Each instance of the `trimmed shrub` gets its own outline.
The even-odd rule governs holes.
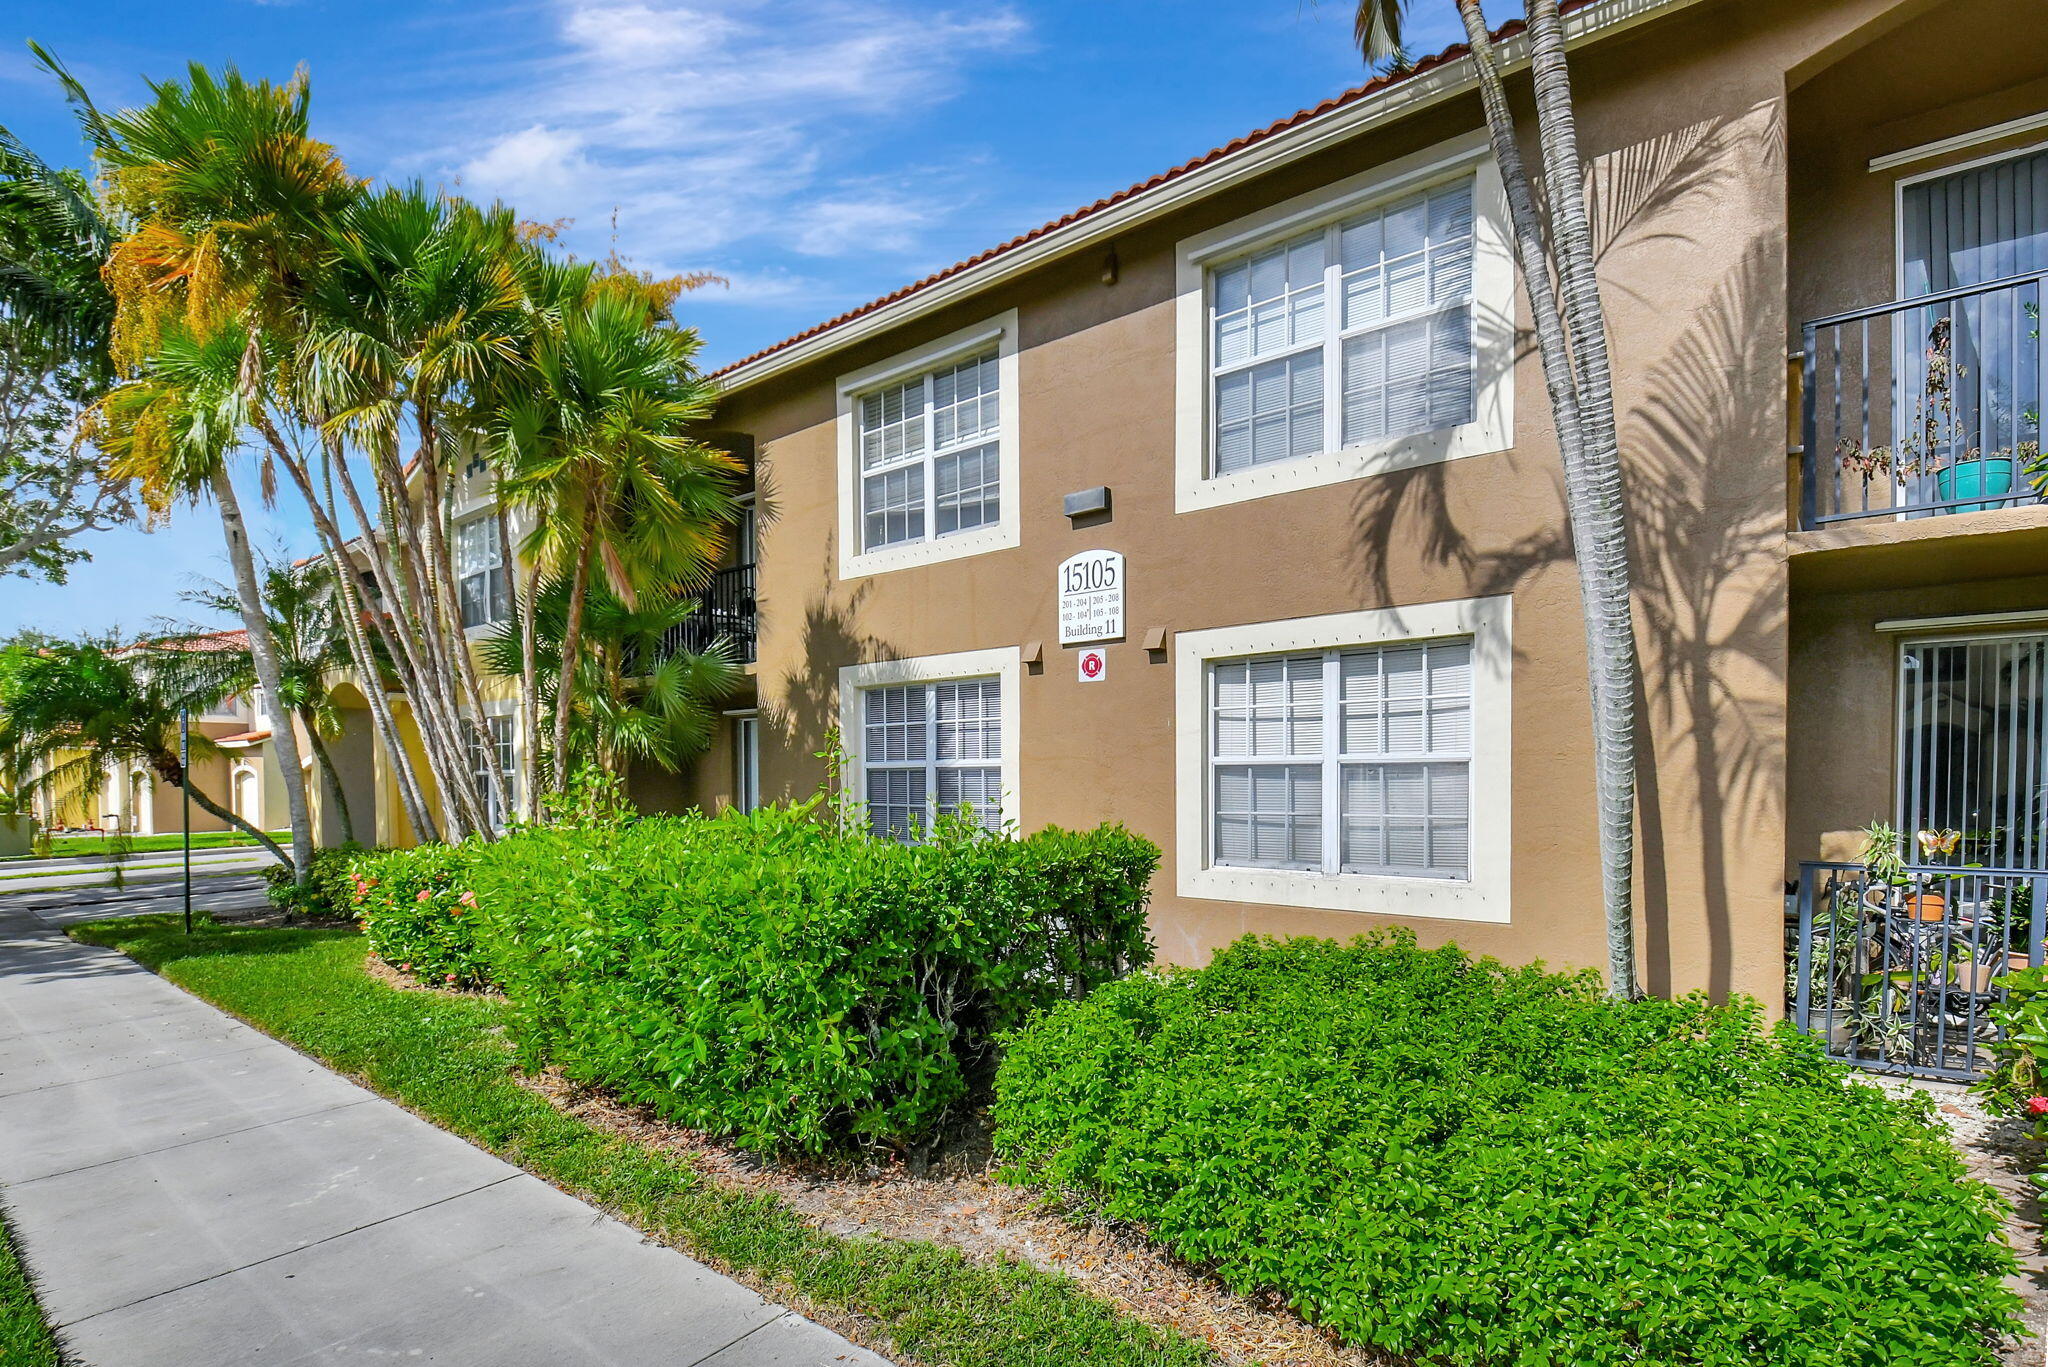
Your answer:
[[[1991,1364],[2018,1302],[1999,1282],[2014,1262],[1997,1236],[2001,1206],[1989,1188],[1969,1181],[1922,1098],[1906,1102],[1851,1079],[1787,1025],[1765,1030],[1755,1002],[1607,1001],[1596,975],[1565,976],[1418,948],[1409,934],[1385,934],[1352,942],[1242,940],[1201,971],[1138,975],[1052,1011],[1009,1040],[997,1083],[996,1142],[1011,1179],[1034,1183],[1130,1222],[1245,1294],[1269,1289],[1348,1340],[1415,1359],[1460,1364],[1832,1367]]]
[[[289,867],[274,862],[263,869],[266,895],[271,904],[289,916],[345,919],[355,915],[352,865],[367,852],[360,844],[349,843],[315,851],[310,878],[304,889],[298,886]]]
[[[363,921],[371,952],[397,969],[437,986],[473,989],[496,985],[479,942],[475,895],[467,889],[465,874],[472,861],[491,846],[476,844],[452,846],[436,844],[363,856],[354,861],[349,870],[349,894],[354,908]]]
[[[546,1063],[685,1124],[760,1150],[819,1152],[865,1145],[926,1146],[990,1093],[996,1038],[1054,1003],[1077,997],[1151,959],[1144,912],[1158,849],[1116,826],[1079,834],[1052,829],[1017,840],[992,838],[965,822],[944,822],[927,845],[907,846],[830,826],[809,806],[522,831],[494,844],[387,857],[361,865],[372,947],[429,980],[494,981],[511,999],[509,1031],[527,1065]]]

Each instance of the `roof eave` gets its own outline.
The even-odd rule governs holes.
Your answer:
[[[1274,133],[1059,227],[888,302],[775,348],[713,375],[727,394],[807,364],[943,308],[1060,257],[1123,232],[1376,127],[1394,122],[1476,89],[1469,52],[1370,95]],[[1568,12],[1564,18],[1568,40],[1611,36],[1704,0],[1604,0]],[[1527,37],[1518,31],[1498,43],[1504,70],[1514,71],[1527,62]]]

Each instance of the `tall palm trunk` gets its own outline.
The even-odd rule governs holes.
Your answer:
[[[343,786],[331,755],[317,728],[317,721],[311,709],[300,709],[299,720],[306,730],[316,769],[319,773],[328,800],[332,805],[339,821],[343,843],[352,844],[356,842],[353,818]]]
[[[303,887],[312,874],[312,840],[303,771],[290,712],[285,708],[276,651],[265,612],[244,520],[229,472],[223,463],[212,471],[211,483],[220,511],[230,564],[241,604],[258,680],[274,713],[271,739],[283,778],[292,836],[292,864],[295,881]]]
[[[1615,641],[1613,606],[1618,596],[1627,622],[1626,544],[1617,495],[1607,516],[1605,482],[1590,460],[1582,394],[1570,336],[1558,305],[1556,283],[1495,48],[1479,0],[1457,0],[1477,73],[1492,146],[1503,178],[1515,242],[1557,431],[1581,590],[1596,752],[1596,796],[1612,993],[1627,998],[1638,994],[1633,922],[1633,636],[1625,630],[1625,644]],[[1618,674],[1632,682],[1618,703],[1611,693]]]
[[[322,442],[327,489],[324,499],[316,492],[305,464],[265,415],[258,424],[277,461],[286,468],[310,510],[336,590],[342,601],[341,623],[374,725],[397,780],[401,803],[415,838],[430,841],[436,838],[434,823],[427,811],[410,755],[397,729],[363,625],[364,614],[346,541],[334,519],[332,504],[333,462],[336,455],[331,442]],[[342,811],[345,838],[352,839],[352,818],[343,802]],[[320,750],[317,736],[313,736],[317,755]]]
[[[460,617],[451,539],[447,530],[441,476],[441,441],[436,411],[423,401],[414,407],[421,438],[420,458],[425,496],[423,500],[428,548],[431,555],[433,596],[445,640],[449,643],[448,669],[454,685],[461,689],[456,718],[467,746],[478,746],[480,754],[489,755],[493,746],[475,664]],[[511,809],[496,763],[481,764],[483,780],[473,799],[478,805],[480,834],[491,834],[491,797],[495,795],[497,812]],[[475,784],[475,772],[465,765],[465,777]]]
[[[519,818],[529,822],[537,819],[538,684],[537,633],[533,612],[539,576],[537,572],[530,574],[531,587],[520,584],[518,564],[502,474],[495,479],[495,514],[499,532],[501,563],[508,601],[518,617],[522,666],[519,681]]]
[[[1592,657],[1604,684],[1595,693],[1595,736],[1603,891],[1609,938],[1611,983],[1617,996],[1638,995],[1633,898],[1637,654],[1634,637],[1626,517],[1607,328],[1598,288],[1593,242],[1583,183],[1575,112],[1562,24],[1556,0],[1526,0],[1533,81],[1551,213],[1553,245],[1563,289],[1585,445],[1584,457],[1593,503],[1594,540],[1590,548],[1602,561]]]
[[[559,795],[567,792],[570,778],[569,741],[574,694],[573,683],[580,650],[584,609],[587,597],[597,521],[597,504],[593,491],[589,491],[576,556],[569,596],[555,703],[554,738],[551,779],[553,791]]]

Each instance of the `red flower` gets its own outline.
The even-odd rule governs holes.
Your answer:
[[[2029,1098],[2026,1103],[2026,1108],[2031,1115],[2038,1116],[2048,1115],[2048,1096],[2035,1095]]]

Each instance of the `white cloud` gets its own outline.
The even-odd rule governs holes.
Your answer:
[[[618,247],[643,266],[664,270],[720,269],[789,253],[914,264],[930,232],[972,203],[964,168],[920,152],[912,129],[934,107],[959,96],[973,67],[1023,50],[1031,41],[1027,23],[1010,7],[925,10],[911,0],[729,0],[696,6],[651,0],[546,0],[545,43],[524,57],[450,73],[450,91],[487,74],[497,94],[408,116],[408,136],[427,126],[447,129],[441,145],[413,146],[388,169],[393,173],[457,178],[474,197],[503,197],[530,220],[576,219],[569,242],[585,252],[602,252],[616,210]],[[774,287],[777,298],[809,295],[816,282]],[[887,179],[872,174],[879,146]],[[893,135],[900,161],[887,164]]]
[[[492,192],[514,200],[570,194],[591,169],[583,156],[581,141],[574,135],[537,124],[498,139],[461,169],[462,180],[491,187]]]

